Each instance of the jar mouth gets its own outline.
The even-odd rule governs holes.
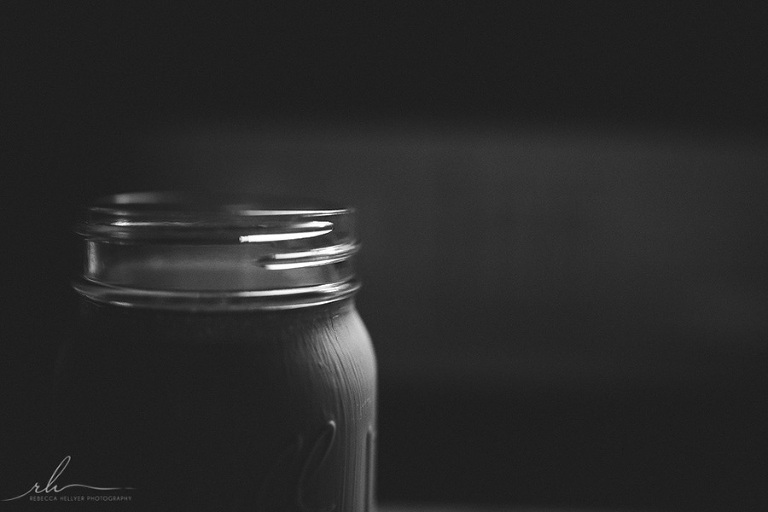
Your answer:
[[[350,295],[359,287],[354,274],[353,259],[360,246],[356,237],[354,209],[320,201],[222,192],[142,192],[106,196],[98,199],[86,209],[75,230],[84,241],[84,275],[73,285],[78,292],[95,300],[121,304],[179,308],[202,307],[278,309],[326,302]]]
[[[84,218],[77,224],[76,231],[83,236],[133,240],[160,238],[170,242],[229,243],[274,242],[319,236],[329,233],[334,227],[333,219],[355,216],[355,208],[339,206],[317,200],[248,195],[244,193],[184,191],[164,191],[115,194],[98,198],[85,212]]]

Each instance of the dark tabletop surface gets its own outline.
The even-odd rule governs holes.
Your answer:
[[[378,512],[590,512],[598,512],[598,509],[580,509],[558,508],[516,507],[511,507],[507,508],[501,507],[486,507],[470,505],[442,505],[408,504],[400,504],[396,505],[379,505]],[[599,512],[610,512],[605,509],[599,509]]]

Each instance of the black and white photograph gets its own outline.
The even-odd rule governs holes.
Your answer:
[[[7,2],[0,7],[2,302],[0,325],[0,512],[768,512],[768,18],[759,2],[627,1],[347,2]]]

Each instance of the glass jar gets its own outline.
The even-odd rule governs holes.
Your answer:
[[[353,303],[358,286],[352,263],[359,246],[354,230],[354,210],[317,203],[182,193],[134,193],[105,197],[88,208],[77,230],[84,243],[85,267],[73,286],[82,297],[83,334],[66,345],[59,360],[58,397],[61,441],[73,478],[93,486],[120,487],[109,491],[87,490],[90,495],[120,495],[138,510],[233,511],[315,511],[358,512],[372,510],[376,424],[376,365],[370,339]]]

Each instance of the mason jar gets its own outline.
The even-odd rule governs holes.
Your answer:
[[[136,510],[360,512],[373,510],[374,462],[376,430],[376,364],[371,342],[353,301],[359,286],[353,264],[359,246],[355,231],[353,209],[320,203],[231,195],[179,193],[129,193],[102,198],[88,208],[76,229],[82,241],[84,271],[73,285],[81,300],[82,324],[81,333],[64,346],[58,362],[57,393],[59,445],[68,462],[68,481],[84,482],[79,491],[92,501],[121,499]]]

